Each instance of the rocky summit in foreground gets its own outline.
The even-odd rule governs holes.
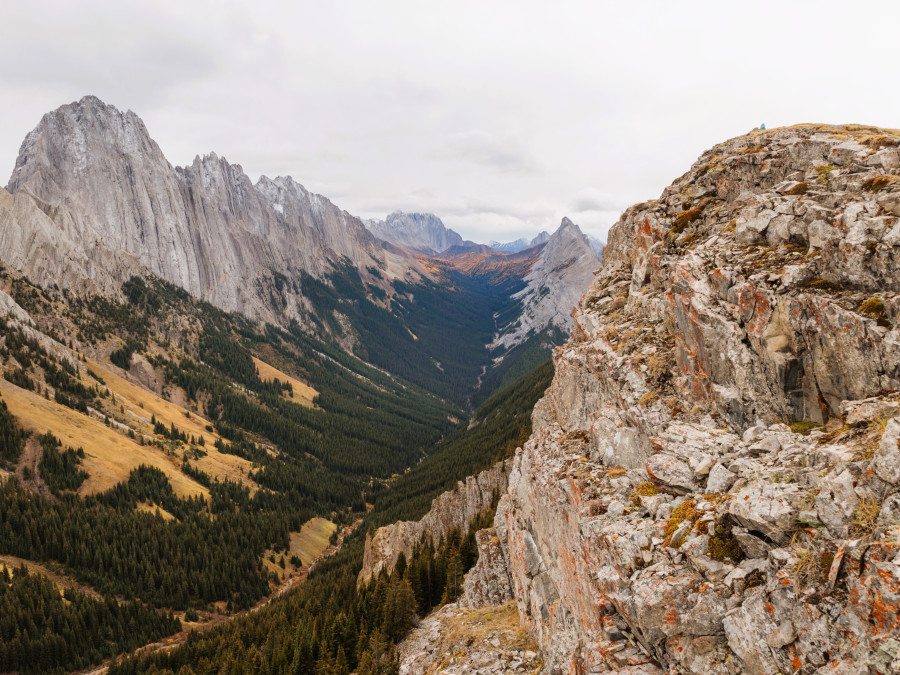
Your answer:
[[[602,269],[577,309],[571,340],[555,352],[556,378],[533,414],[533,435],[516,454],[493,527],[477,536],[482,557],[467,579],[462,607],[505,600],[484,590],[485,579],[508,576],[521,620],[539,645],[545,673],[811,673],[822,674],[900,673],[900,332],[897,327],[900,310],[900,132],[853,126],[803,126],[751,133],[710,149],[656,201],[630,207],[611,231]]]

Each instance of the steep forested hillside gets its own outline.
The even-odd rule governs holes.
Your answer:
[[[348,675],[353,669],[360,675],[396,673],[393,645],[411,626],[412,613],[455,599],[464,571],[475,562],[474,532],[493,516],[488,512],[466,532],[454,532],[438,547],[423,546],[408,563],[399,563],[392,576],[383,575],[357,590],[357,576],[362,563],[364,533],[395,519],[417,518],[428,508],[429,501],[458,480],[511,453],[524,436],[530,434],[530,410],[552,380],[552,367],[549,361],[492,397],[477,410],[472,429],[459,431],[442,443],[432,454],[377,498],[374,510],[338,554],[322,562],[301,588],[249,617],[240,618],[214,631],[192,635],[182,647],[125,661],[111,669],[111,675],[170,672],[208,674],[223,672],[251,672]]]

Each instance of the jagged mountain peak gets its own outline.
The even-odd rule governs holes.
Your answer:
[[[401,211],[395,211],[388,215],[384,221],[376,220],[367,221],[367,228],[380,239],[421,252],[440,253],[454,246],[459,246],[464,243],[462,237],[454,231],[447,228],[438,216],[430,213],[408,213]]]
[[[579,227],[567,217],[563,219],[558,229],[548,238],[525,280],[527,286],[514,296],[522,303],[522,312],[516,321],[509,325],[500,327],[490,347],[494,348],[510,348],[522,343],[531,336],[552,327],[567,332],[571,325],[571,308],[575,306],[592,280],[600,261],[594,249]]]
[[[551,235],[546,231],[542,231],[530,241],[530,246],[538,245],[544,243],[549,239]]]
[[[563,217],[559,226],[547,239],[548,244],[555,241],[559,241],[572,238],[580,240],[583,239],[587,243],[587,238],[582,231],[579,226],[567,217]]]
[[[121,283],[132,275],[152,273],[221,308],[271,320],[275,311],[294,317],[300,312],[300,297],[273,303],[265,281],[276,274],[292,279],[304,273],[319,277],[345,258],[361,269],[377,268],[387,272],[387,278],[418,276],[418,263],[401,252],[386,252],[359,220],[318,195],[312,194],[289,177],[259,180],[255,186],[240,166],[213,152],[196,157],[189,166],[173,168],[150,135],[142,120],[132,111],[123,112],[91,95],[46,114],[24,141],[9,184],[9,192],[26,194],[49,216],[59,232],[43,224],[29,236],[16,237],[17,245],[3,252],[3,261],[39,283],[60,283],[75,289],[87,286],[113,296],[120,292]],[[81,262],[67,265],[66,279],[55,276],[56,263],[47,265],[47,256]],[[41,220],[30,216],[23,221],[34,224]]]
[[[44,115],[36,127],[27,135],[22,144],[6,190],[12,193],[23,189],[51,204],[61,203],[73,187],[81,184],[94,168],[104,172],[118,167],[126,161],[146,168],[158,164],[171,172],[171,167],[150,135],[143,121],[132,111],[124,112],[94,96],[86,96],[78,101],[64,105]],[[116,154],[121,161],[114,162],[111,154]]]

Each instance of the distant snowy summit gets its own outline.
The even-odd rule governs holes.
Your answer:
[[[506,242],[490,241],[488,246],[498,251],[508,253],[513,253],[521,251],[531,247],[546,243],[550,237],[550,233],[543,231],[532,239],[520,238],[510,242]]]

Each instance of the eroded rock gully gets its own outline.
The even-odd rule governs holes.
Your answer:
[[[629,208],[610,232],[602,270],[576,310],[571,340],[555,352],[556,378],[533,414],[533,436],[515,455],[507,493],[499,502],[495,526],[521,619],[542,649],[545,673],[900,673],[900,426],[897,389],[900,384],[900,248],[900,134],[865,127],[801,127],[753,133],[712,148],[655,201]]]

